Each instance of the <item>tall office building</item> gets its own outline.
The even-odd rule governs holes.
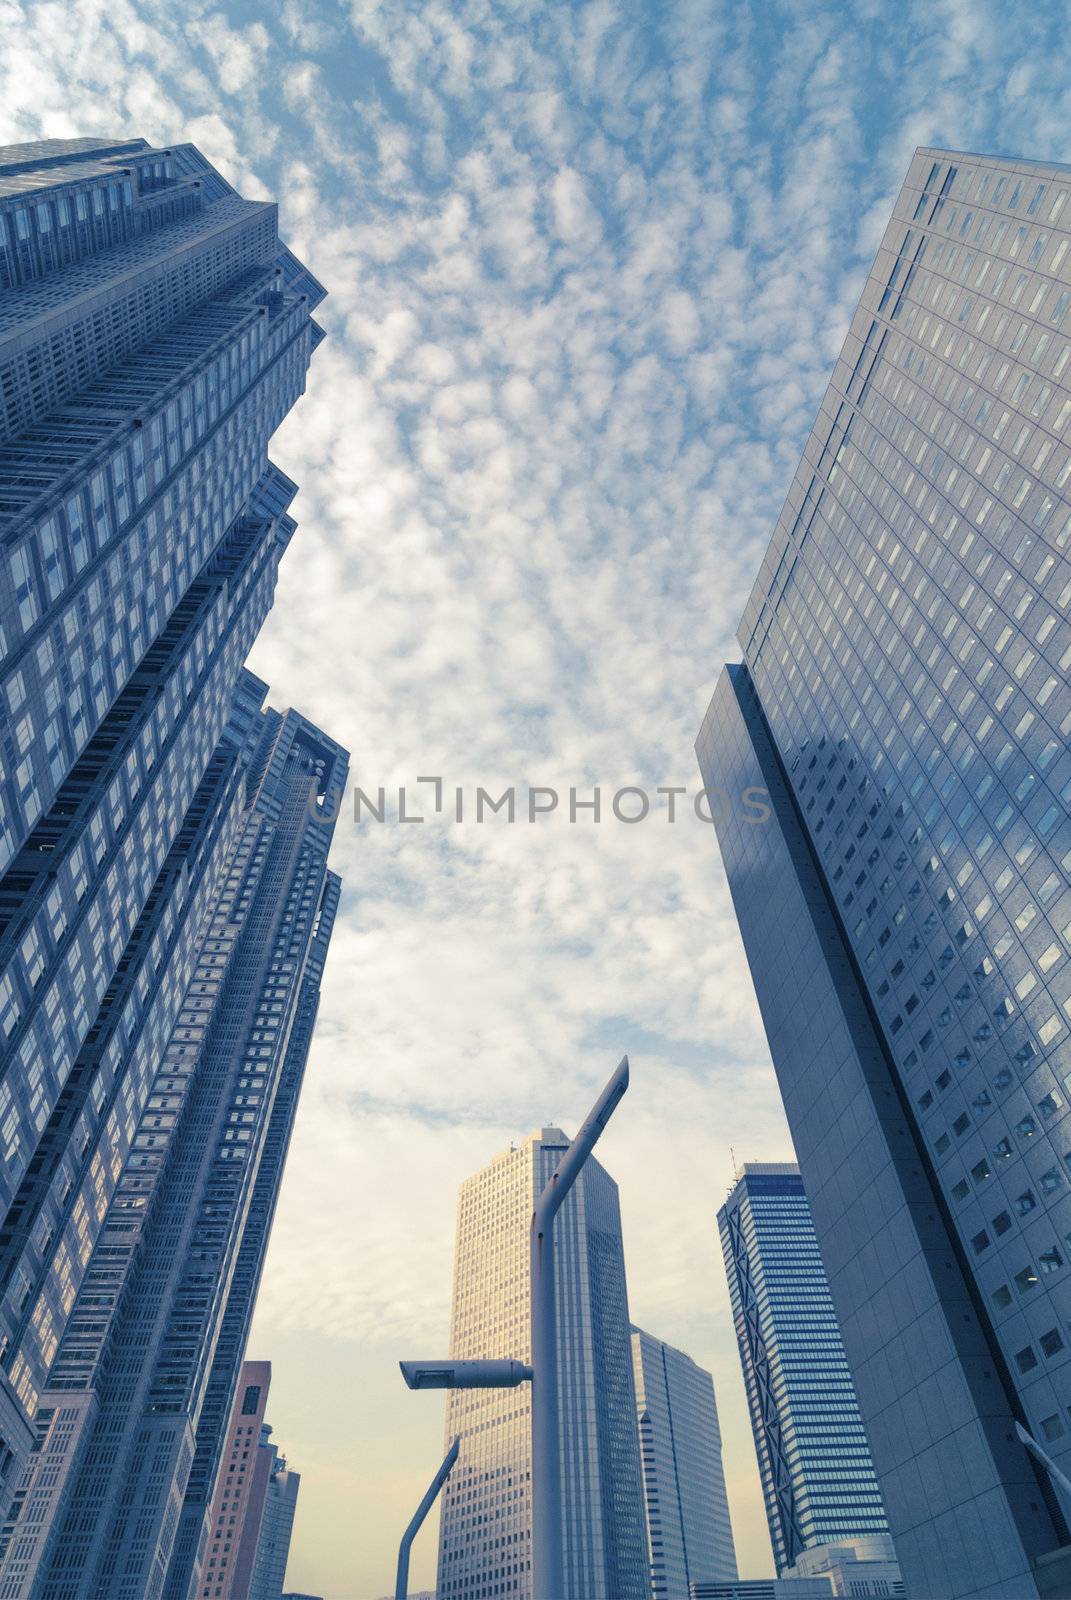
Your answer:
[[[737,1570],[722,1460],[721,1438],[712,1377],[686,1354],[634,1327],[630,1333],[644,1489],[652,1600],[689,1600],[689,1582],[702,1579],[736,1579]]]
[[[799,1169],[791,1164],[747,1163],[717,1215],[772,1547],[778,1574],[784,1574],[806,1549],[887,1535],[888,1527]]]
[[[172,1329],[143,1320],[137,1335],[177,1357],[152,1395],[135,1395],[133,1346],[111,1351],[107,1406],[95,1367],[117,1317],[132,1315],[131,1283],[148,1281],[141,1241],[169,1207],[174,1234],[188,1222],[176,1178],[157,1187],[156,1160],[187,1160],[194,1207],[194,1152],[172,1155],[209,1102],[208,1069],[190,1092],[190,1062],[213,1018],[231,957],[255,979],[253,911],[234,895],[234,878],[275,870],[284,899],[294,887],[279,850],[311,848],[321,921],[295,950],[281,1014],[294,1059],[265,1073],[264,1110],[295,1076],[338,887],[325,874],[327,791],[344,777],[344,753],[294,714],[260,713],[265,686],[239,673],[272,601],[280,559],[296,526],[287,511],[296,488],[266,457],[269,437],[298,397],[320,332],[309,314],[324,292],[278,240],[274,205],[241,200],[192,146],[153,151],[142,141],[64,140],[0,150],[0,1060],[0,1207],[0,1505],[9,1506],[0,1594],[45,1593],[45,1548],[58,1533],[61,1492],[88,1437],[94,1436],[94,1494],[121,1460],[145,1471],[147,1432],[114,1433],[118,1390],[151,1412],[150,1433],[182,1407],[179,1349],[211,1369],[188,1417],[202,1477],[217,1416],[225,1416],[273,1189],[263,1151],[280,1142],[287,1119],[251,1117],[235,1165],[250,1174],[213,1214],[226,1236],[218,1282],[191,1288]],[[133,1576],[109,1593],[153,1594],[159,1573],[138,1576],[142,1533],[121,1556]],[[75,1545],[63,1545],[58,1594],[90,1593]],[[254,1020],[234,991],[228,1026],[239,1053]],[[296,796],[302,786],[320,796],[305,819]],[[203,1308],[209,1341],[198,1348],[193,1328]],[[286,774],[263,766],[275,742]],[[278,930],[265,910],[260,931],[269,944]],[[282,752],[284,720],[296,755]]]
[[[1046,1471],[1016,1439],[1017,1421],[1065,1471],[1071,1464],[1071,1204],[1067,1114],[1071,1090],[1071,751],[1071,560],[1071,168],[921,149],[912,162],[738,633],[745,661],[723,671],[697,742],[700,766],[715,799],[718,837],[908,1594],[918,1597],[1029,1596],[1049,1589],[1070,1533]]]
[[[555,1224],[559,1385],[561,1417],[565,1600],[650,1600],[644,1532],[644,1505],[630,1348],[630,1331],[617,1186],[597,1161],[589,1157]],[[447,1408],[446,1437],[461,1436],[460,1455],[442,1493],[437,1594],[440,1600],[489,1600],[493,1596],[531,1600],[531,1418],[527,1386],[514,1390],[450,1391]],[[529,1359],[529,1228],[535,1201],[568,1147],[568,1137],[558,1128],[546,1128],[503,1154],[461,1186],[458,1206],[450,1356]]]
[[[280,1600],[286,1567],[300,1479],[274,1445],[264,1416],[271,1378],[270,1362],[246,1361],[242,1365],[226,1441],[223,1448],[211,1512],[207,1550],[200,1578],[199,1595],[217,1600]]]

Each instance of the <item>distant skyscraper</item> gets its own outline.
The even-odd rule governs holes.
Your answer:
[[[274,1452],[264,1447],[264,1419],[271,1376],[270,1362],[246,1361],[242,1366],[227,1438],[222,1452],[209,1529],[207,1552],[201,1576],[200,1594],[230,1600],[248,1600],[259,1533]]]
[[[1035,1565],[1071,1539],[1048,1475],[1015,1438],[1018,1421],[1066,1473],[1071,1466],[1071,1173],[1067,1163],[1071,1069],[1071,497],[1071,168],[922,149],[913,160],[741,623],[744,664],[724,670],[696,744],[736,908],[908,1594],[921,1600],[1034,1596],[1049,1580]]]
[[[265,1437],[261,1446],[272,1458],[248,1600],[280,1600],[288,1559],[301,1476],[288,1467],[286,1458]]]
[[[242,663],[272,603],[278,565],[295,525],[286,513],[295,486],[267,460],[268,438],[301,393],[310,354],[321,335],[309,314],[324,292],[277,239],[275,205],[241,200],[191,145],[152,151],[143,141],[74,139],[0,149],[0,1055],[5,1067],[0,1083],[0,1503],[5,1505],[34,1437],[34,1417],[80,1284],[146,1108],[164,1042],[172,1035],[200,947],[203,923],[243,823],[243,772],[234,748],[220,745]]]
[[[200,1577],[199,1596],[220,1600],[280,1600],[300,1479],[271,1441],[271,1428],[263,1421],[272,1372],[269,1362],[245,1361],[240,1372],[234,1408],[220,1462],[209,1526],[207,1552]]]
[[[644,1505],[630,1348],[630,1331],[617,1186],[594,1158],[589,1158],[556,1223],[559,1388],[561,1408],[566,1600],[650,1600],[644,1532]],[[527,1387],[515,1390],[452,1391],[448,1397],[446,1435],[461,1437],[461,1453],[442,1494],[437,1594],[440,1600],[480,1600],[491,1595],[531,1600],[530,1404]],[[535,1199],[570,1144],[558,1128],[547,1128],[502,1155],[460,1186],[450,1356],[529,1359],[529,1227]]]
[[[717,1215],[776,1568],[783,1574],[806,1548],[887,1533],[887,1523],[799,1169],[789,1164],[748,1163]]]
[[[686,1354],[634,1327],[631,1338],[641,1457],[644,1479],[652,1600],[689,1600],[689,1583],[694,1580],[736,1578],[737,1571],[722,1460],[720,1431],[712,1377]]]

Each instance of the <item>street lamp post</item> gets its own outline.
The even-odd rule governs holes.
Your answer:
[[[559,1410],[557,1387],[556,1302],[553,1226],[556,1216],[629,1083],[629,1061],[624,1056],[535,1203],[530,1230],[530,1324],[531,1366],[512,1359],[404,1361],[399,1366],[409,1389],[449,1389],[515,1387],[528,1380],[532,1385],[532,1554],[533,1600],[562,1600],[564,1593]],[[397,1598],[405,1600],[408,1566],[408,1548],[457,1457],[457,1439],[404,1537],[399,1559]]]
[[[531,1379],[532,1368],[518,1361],[509,1359],[482,1360],[412,1360],[399,1363],[405,1383],[411,1390],[442,1389],[496,1388],[516,1387]],[[456,1435],[450,1448],[402,1538],[399,1550],[395,1600],[407,1600],[410,1546],[456,1461],[460,1446],[460,1437]]]
[[[457,1459],[460,1446],[460,1437],[455,1435],[449,1450],[405,1531],[400,1542],[397,1568],[395,1600],[408,1600],[408,1577],[411,1546],[417,1534]]]
[[[554,1221],[585,1162],[629,1084],[628,1056],[623,1058],[535,1203],[530,1232],[530,1304],[532,1399],[532,1491],[533,1495],[532,1576],[532,1600],[562,1600],[564,1591],[560,1441],[557,1372],[556,1316],[556,1285],[554,1265]]]

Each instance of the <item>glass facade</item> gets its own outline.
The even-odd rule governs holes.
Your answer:
[[[887,1533],[888,1526],[799,1168],[783,1164],[748,1163],[717,1216],[772,1545],[778,1574],[793,1565],[804,1549]]]
[[[650,1600],[623,1248],[617,1186],[597,1161],[590,1157],[555,1224],[566,1600]],[[446,1437],[461,1436],[460,1456],[442,1492],[437,1595],[440,1600],[488,1600],[494,1596],[531,1597],[530,1399],[526,1388],[449,1392]],[[568,1147],[567,1135],[552,1127],[502,1155],[460,1187],[450,1357],[530,1359],[529,1311],[529,1228],[535,1200]]]
[[[142,141],[70,139],[0,150],[0,1286],[0,1596],[185,1593],[202,1555],[202,1531],[308,1045],[339,883],[325,870],[330,811],[345,776],[345,753],[297,714],[261,711],[266,689],[242,665],[272,604],[280,561],[296,526],[288,511],[297,487],[267,458],[270,436],[300,395],[320,331],[310,315],[325,292],[278,239],[274,204],[242,200],[191,145],[155,151]]]
[[[722,1460],[721,1438],[712,1377],[686,1354],[634,1327],[631,1336],[641,1460],[643,1469],[652,1600],[689,1600],[689,1583],[705,1579],[736,1579],[737,1570]]]
[[[909,1594],[944,1596],[1034,1594],[1036,1558],[1069,1540],[1049,1478],[1014,1440],[1017,1420],[1066,1471],[1071,1455],[1071,1148],[1066,1121],[1071,1090],[1071,559],[1071,168],[922,149],[914,158],[741,624],[744,664],[725,671],[696,744],[705,781],[720,792],[719,839]],[[749,786],[763,793],[762,816],[745,815],[740,799]]]
[[[271,1457],[270,1473],[247,1600],[280,1600],[284,1583],[300,1483],[300,1474],[288,1467],[287,1460],[267,1438],[262,1438],[261,1449]]]

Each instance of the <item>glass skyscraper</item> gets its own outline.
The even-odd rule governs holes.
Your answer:
[[[0,1403],[0,1595],[185,1595],[202,1548],[203,1528],[307,1050],[339,883],[325,868],[334,807],[345,779],[346,753],[298,714],[261,710],[267,688],[241,666],[272,603],[279,563],[296,526],[287,512],[296,488],[266,457],[270,435],[302,392],[309,357],[322,335],[310,315],[324,292],[278,239],[274,204],[243,201],[193,147],[76,138],[0,150]]]
[[[248,1600],[280,1600],[286,1571],[300,1485],[300,1474],[288,1466],[287,1460],[268,1437],[263,1437],[260,1449],[270,1457],[271,1464],[248,1596]]]
[[[887,1535],[888,1527],[799,1169],[791,1164],[747,1163],[717,1217],[776,1570],[782,1575],[807,1548]]]
[[[630,1331],[617,1186],[595,1158],[588,1158],[555,1223],[565,1589],[563,1600],[650,1600],[642,1482],[630,1344]],[[440,1600],[488,1600],[497,1596],[531,1600],[531,1419],[528,1387],[449,1392],[445,1434],[462,1439],[458,1460],[442,1492],[437,1595]],[[534,1203],[570,1143],[560,1128],[545,1128],[462,1183],[458,1201],[451,1358],[529,1358],[529,1229]]]
[[[696,744],[718,837],[908,1594],[920,1599],[1043,1594],[1069,1530],[1047,1472],[1017,1440],[1016,1422],[1066,1471],[1071,1464],[1071,815],[1071,559],[1071,168],[922,149],[913,160],[740,626],[743,663],[723,671]]]
[[[686,1354],[634,1326],[631,1339],[641,1458],[643,1469],[652,1600],[689,1600],[689,1583],[705,1579],[736,1579],[737,1570],[722,1460],[721,1441],[713,1379]]]

